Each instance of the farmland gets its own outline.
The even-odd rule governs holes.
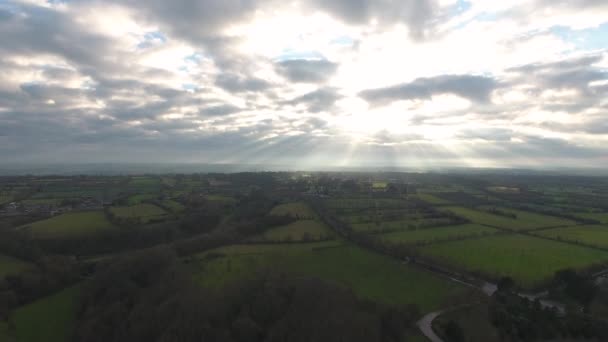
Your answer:
[[[539,231],[534,233],[538,235],[566,241],[575,242],[587,245],[604,248],[608,248],[608,226],[596,225],[591,225],[589,226],[581,226],[558,228]]]
[[[36,238],[44,239],[49,238],[71,238],[89,236],[93,236],[97,234],[116,229],[106,218],[103,212],[99,211],[93,211],[89,212],[78,212],[62,214],[45,220],[34,222],[19,228],[28,231]]]
[[[284,226],[273,228],[265,232],[258,240],[273,242],[311,241],[324,240],[331,239],[334,235],[332,231],[324,224],[318,221],[312,220],[299,220]]]
[[[527,212],[519,210],[499,208],[500,211],[515,215],[516,218],[493,214],[487,211],[471,209],[463,207],[451,207],[444,207],[451,212],[467,219],[472,222],[500,228],[518,231],[557,226],[564,226],[577,224],[573,221],[555,217]]]
[[[602,212],[597,212],[591,213],[587,212],[583,213],[579,212],[576,212],[572,214],[576,216],[582,218],[595,220],[600,222],[601,223],[608,223],[608,213]]]
[[[289,203],[281,204],[275,207],[271,210],[270,215],[281,216],[289,216],[298,219],[316,219],[316,214],[312,210],[306,203],[300,202]]]
[[[255,269],[272,268],[296,275],[303,275],[317,277],[340,284],[352,289],[359,297],[387,303],[398,304],[415,303],[423,310],[429,310],[439,307],[450,298],[465,294],[468,289],[428,273],[414,269],[388,257],[372,253],[351,245],[342,245],[336,242],[324,242],[318,244],[290,245],[260,245],[230,246],[212,251],[225,256],[209,259],[204,258],[210,253],[205,253],[198,256],[199,260],[196,276],[203,285],[218,288],[254,273]]]
[[[496,229],[476,224],[464,224],[462,225],[458,225],[438,227],[391,233],[381,235],[381,239],[390,243],[403,244],[415,244],[428,243],[449,240],[497,233]]]
[[[30,269],[34,267],[31,263],[26,262],[10,256],[0,255],[0,280],[6,276],[9,275],[17,274],[23,271]]]
[[[155,220],[164,219],[168,214],[161,208],[155,205],[145,203],[147,204],[141,204],[130,206],[111,207],[110,212],[118,218],[121,219],[132,220],[137,222],[146,223],[150,221]]]
[[[511,277],[522,286],[530,288],[539,285],[553,276],[556,271],[567,268],[582,269],[594,265],[608,262],[608,252],[601,251],[579,246],[520,235],[504,235],[499,235],[474,239],[440,243],[425,246],[420,248],[422,255],[431,257],[443,263],[496,278],[507,276]]]
[[[10,320],[15,327],[14,336],[18,342],[36,342],[40,341],[55,342],[67,342],[71,336],[76,318],[76,300],[79,290],[79,286],[74,286],[61,291],[53,295],[41,299],[18,309],[11,315]]]

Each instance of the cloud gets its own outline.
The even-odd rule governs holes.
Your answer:
[[[287,60],[278,63],[277,67],[279,72],[292,82],[305,83],[321,83],[327,80],[336,72],[338,65],[326,60],[317,60],[295,59],[293,60]]]
[[[432,96],[442,94],[453,94],[480,103],[484,103],[489,102],[493,90],[500,86],[496,80],[483,76],[461,75],[443,75],[429,78],[419,78],[411,82],[382,88],[363,90],[359,95],[367,101],[376,104],[388,103],[399,100],[422,99],[430,99]]]
[[[292,105],[297,105],[301,104],[305,105],[308,111],[312,113],[316,113],[324,111],[329,111],[333,106],[337,100],[341,98],[341,96],[336,89],[330,88],[322,88],[305,94],[285,102],[285,104]]]
[[[601,44],[607,21],[605,1],[559,1],[537,0],[517,2],[472,1],[346,1],[208,0],[202,1],[78,0],[58,2],[0,1],[0,157],[4,162],[27,161],[106,161],[283,162],[294,167],[337,165],[527,165],[563,165],[575,161],[582,165],[605,165],[608,130],[604,123],[608,110],[608,50]],[[568,27],[566,34],[554,25]]]

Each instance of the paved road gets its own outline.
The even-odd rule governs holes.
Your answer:
[[[444,312],[443,310],[439,311],[432,312],[427,314],[423,317],[416,323],[419,328],[424,335],[432,342],[444,342],[440,337],[436,335],[432,328],[432,324],[433,320]]]

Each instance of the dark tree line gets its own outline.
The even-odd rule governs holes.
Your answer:
[[[415,328],[413,324],[419,312],[411,308],[393,308],[358,300],[352,292],[316,279],[292,278],[276,274],[266,274],[218,292],[207,291],[193,283],[190,276],[174,253],[167,249],[154,249],[131,256],[104,266],[84,286],[78,322],[74,340],[91,342],[120,341],[136,342],[141,341],[220,341],[224,342],[287,341],[405,341]]]

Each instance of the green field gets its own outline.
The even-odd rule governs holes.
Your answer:
[[[110,210],[116,217],[124,219],[131,219],[138,220],[143,223],[146,223],[152,220],[164,219],[167,215],[166,211],[156,205],[144,203],[139,205],[118,207],[111,207]]]
[[[409,219],[390,221],[382,221],[351,224],[351,227],[358,232],[368,232],[372,233],[381,232],[386,232],[404,230],[412,230],[412,229],[428,227],[449,225],[452,221],[448,218],[430,218],[426,219]]]
[[[25,205],[60,205],[62,201],[61,199],[51,198],[43,199],[45,198],[40,198],[38,199],[27,199],[20,202],[24,204]]]
[[[451,206],[444,208],[457,215],[466,218],[472,222],[500,228],[518,231],[557,226],[575,225],[577,223],[570,220],[513,209],[496,208],[501,211],[515,214],[518,218],[513,218],[494,214],[481,210],[476,210],[463,207],[455,207]]]
[[[420,193],[415,196],[419,198],[419,199],[428,203],[438,205],[449,204],[452,203],[448,201],[438,197],[432,194],[426,193]]]
[[[388,183],[384,181],[374,181],[372,184],[372,188],[375,189],[385,189],[388,185]]]
[[[462,225],[458,225],[429,228],[401,232],[389,233],[381,235],[381,239],[392,243],[405,244],[430,243],[430,242],[448,240],[466,237],[478,236],[496,233],[496,229],[476,224],[464,224]]]
[[[157,178],[147,177],[132,177],[131,181],[129,183],[130,185],[140,187],[154,187],[159,185],[161,181]]]
[[[151,194],[138,194],[136,195],[130,196],[127,201],[129,206],[130,205],[134,205],[142,203],[142,202],[152,200],[157,198],[158,196]]]
[[[587,213],[580,212],[576,213],[571,213],[574,215],[582,218],[596,220],[600,222],[601,223],[608,223],[608,213]]]
[[[185,206],[178,202],[174,200],[169,199],[167,200],[162,201],[162,205],[169,209],[171,211],[175,213],[177,213],[182,212],[185,208]]]
[[[315,220],[299,220],[290,224],[270,229],[263,234],[259,240],[273,242],[310,241],[326,240],[334,237],[333,232],[324,224]]]
[[[604,248],[608,248],[608,226],[594,225],[588,226],[579,226],[559,228],[552,229],[535,232],[538,235],[562,240],[566,241],[579,242],[583,244]]]
[[[317,216],[313,210],[305,203],[301,202],[295,202],[282,204],[276,206],[270,211],[270,215],[281,216],[289,216],[300,219],[315,219]]]
[[[322,242],[307,244],[288,244],[231,246],[200,254],[196,269],[196,277],[203,286],[218,288],[252,275],[258,270],[266,268],[285,272],[289,274],[317,277],[340,284],[352,289],[359,297],[390,304],[417,304],[423,312],[439,308],[449,299],[465,293],[469,289],[422,271],[416,270],[391,258],[366,251],[351,245],[342,245],[338,242]],[[204,256],[212,252],[225,254],[225,256],[206,260]]]
[[[74,238],[94,235],[100,233],[117,229],[107,219],[102,211],[90,211],[88,212],[76,212],[63,214],[45,220],[34,222],[20,227],[17,229],[27,229],[34,237],[43,239],[48,238]]]
[[[76,309],[76,298],[78,297],[79,289],[78,285],[62,290],[61,292],[39,300],[15,310],[10,317],[10,321],[14,324],[15,329],[14,334],[17,342],[69,342],[77,318]]]
[[[385,209],[390,208],[401,208],[405,207],[405,201],[398,199],[380,199],[358,198],[340,198],[338,199],[330,199],[326,201],[326,205],[331,208],[336,209],[354,209],[377,208],[381,208]]]
[[[236,203],[236,199],[232,197],[221,195],[208,195],[204,197],[209,201],[232,205]]]
[[[484,274],[496,278],[504,276],[510,276],[523,287],[533,287],[553,277],[556,271],[567,268],[580,269],[594,265],[608,262],[608,252],[537,238],[514,234],[506,235],[502,234],[476,239],[464,240],[432,244],[418,248],[422,255],[428,256],[445,264]]]
[[[17,274],[23,271],[30,269],[34,267],[34,265],[30,263],[10,256],[0,255],[0,279],[4,278],[5,276],[13,274]]]

